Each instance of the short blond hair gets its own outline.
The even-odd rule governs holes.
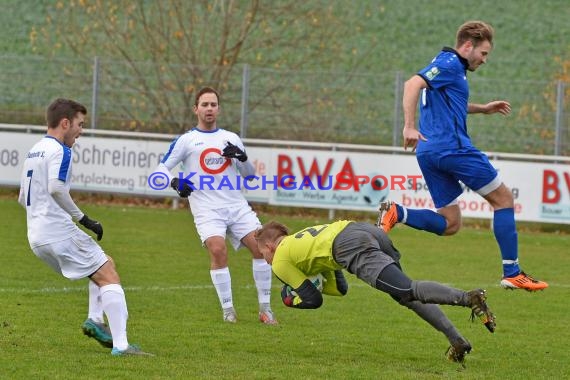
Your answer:
[[[289,235],[289,231],[287,227],[281,223],[274,221],[270,221],[262,226],[262,227],[255,232],[255,238],[258,243],[264,244],[268,242],[273,242],[280,237]]]
[[[456,47],[459,47],[468,41],[471,41],[474,47],[481,43],[488,40],[492,47],[493,44],[494,29],[492,27],[492,26],[482,21],[469,21],[461,25],[457,31],[456,36]]]

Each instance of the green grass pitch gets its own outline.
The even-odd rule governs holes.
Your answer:
[[[247,251],[230,252],[230,267],[239,322],[235,325],[223,323],[217,298],[210,281],[208,254],[200,246],[189,211],[121,206],[96,206],[80,202],[80,207],[104,225],[105,233],[101,245],[115,260],[125,288],[129,310],[129,340],[157,356],[116,358],[94,341],[82,335],[80,327],[87,313],[86,280],[72,282],[58,276],[32,254],[27,242],[24,211],[14,200],[4,197],[0,203],[0,379],[270,379],[506,379],[518,377],[541,379],[563,379],[570,373],[568,361],[570,279],[570,236],[564,234],[520,232],[521,264],[525,270],[550,283],[550,288],[537,294],[504,290],[499,287],[500,258],[491,230],[465,229],[453,237],[441,238],[404,227],[396,227],[390,235],[403,255],[402,265],[411,278],[443,282],[462,289],[485,287],[489,295],[489,304],[497,316],[497,332],[491,335],[479,322],[470,323],[468,309],[447,306],[443,309],[473,346],[465,369],[445,359],[446,338],[387,296],[348,274],[349,294],[344,298],[327,297],[319,310],[296,310],[283,307],[279,297],[279,282],[274,278],[272,305],[280,325],[267,327],[257,322],[257,300],[251,272],[251,260]],[[276,212],[261,215],[262,221],[278,219],[294,229],[325,221],[313,218],[279,217]]]

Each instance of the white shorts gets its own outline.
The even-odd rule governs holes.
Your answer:
[[[241,239],[251,232],[260,228],[261,224],[255,212],[247,204],[237,208],[227,208],[207,210],[199,210],[193,215],[196,228],[201,240],[202,244],[209,238],[213,236],[220,236],[226,239],[226,231],[233,248],[237,250],[242,247]]]
[[[76,280],[88,277],[97,271],[103,265],[109,260],[100,246],[88,235],[84,231],[79,230],[68,239],[38,246],[32,248],[35,255],[49,265],[56,272],[71,280]]]

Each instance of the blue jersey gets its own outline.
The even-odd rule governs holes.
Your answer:
[[[467,131],[466,121],[467,117],[469,90],[467,79],[467,72],[468,62],[453,49],[446,47],[434,58],[432,62],[418,73],[426,82],[428,86],[421,92],[419,131],[428,141],[419,140],[417,152],[437,151],[473,147]]]

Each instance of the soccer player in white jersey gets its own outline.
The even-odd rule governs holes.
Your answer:
[[[125,296],[113,261],[91,237],[80,229],[74,222],[78,222],[97,235],[97,240],[101,240],[103,233],[102,225],[85,214],[77,207],[70,195],[70,185],[72,161],[72,146],[81,134],[87,112],[84,106],[72,100],[58,98],[47,107],[46,118],[48,127],[47,134],[30,149],[24,162],[19,197],[19,202],[27,211],[27,232],[29,243],[34,254],[57,272],[71,280],[89,278],[89,306],[88,317],[81,328],[86,335],[95,339],[105,347],[112,348],[111,354],[115,356],[128,355],[149,355],[136,346],[128,343],[126,330],[128,314]],[[107,317],[109,327],[105,324],[104,313]]]
[[[219,128],[216,123],[220,109],[219,96],[216,90],[207,86],[199,90],[195,98],[194,111],[198,120],[196,127],[174,140],[156,171],[166,173],[171,179],[171,185],[181,197],[189,199],[189,206],[200,238],[210,255],[210,274],[222,308],[224,321],[234,323],[238,321],[233,302],[230,271],[228,265],[228,255],[225,238],[227,233],[234,250],[244,246],[251,251],[253,276],[257,291],[259,306],[259,320],[265,324],[276,324],[277,322],[270,307],[270,300],[272,273],[271,268],[259,251],[254,236],[256,231],[261,225],[256,213],[252,210],[239,188],[244,178],[255,174],[255,169],[248,159],[242,141],[235,133]],[[183,172],[173,170],[183,163]]]

